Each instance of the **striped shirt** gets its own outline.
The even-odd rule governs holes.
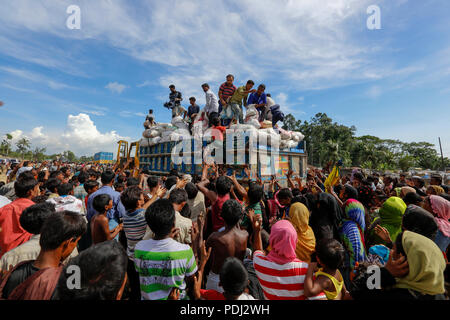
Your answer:
[[[152,239],[140,241],[135,248],[135,264],[140,280],[141,296],[143,300],[167,300],[172,288],[177,287],[180,291],[180,299],[184,300],[188,299],[185,291],[186,287],[185,278],[194,275],[197,271],[197,264],[192,250],[189,245],[182,244],[170,238],[160,240],[156,240]]]
[[[130,259],[133,259],[134,255],[134,249],[137,243],[142,240],[144,236],[146,231],[147,225],[145,217],[145,209],[139,209],[133,212],[126,212],[123,217],[123,229],[125,233],[127,240],[127,253]]]
[[[255,271],[262,288],[264,295],[267,300],[311,300],[326,299],[324,292],[314,297],[307,298],[304,293],[304,281],[308,268],[308,264],[297,259],[292,262],[281,265],[271,261],[266,257],[262,251],[255,251],[253,260]]]
[[[229,86],[228,86],[226,82],[222,84],[219,89],[219,96],[220,98],[220,93],[222,93],[222,97],[225,102],[226,102],[228,98],[232,96],[236,90],[236,86],[233,85]]]

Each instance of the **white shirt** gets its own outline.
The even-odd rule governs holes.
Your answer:
[[[214,93],[213,93],[211,89],[207,89],[209,90],[205,93],[206,100],[206,104],[204,108],[204,111],[209,114],[212,112],[218,112],[219,107],[218,100]]]
[[[1,208],[6,205],[12,202],[7,198],[3,196],[0,195],[0,208]]]
[[[266,97],[266,104],[269,109],[270,109],[271,106],[275,105],[275,104],[274,100],[270,97]]]

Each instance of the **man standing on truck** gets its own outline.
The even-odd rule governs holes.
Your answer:
[[[230,74],[226,76],[226,82],[225,82],[220,86],[218,94],[219,100],[219,108],[218,110],[219,114],[221,113],[224,108],[226,108],[228,99],[233,95],[236,90],[236,88],[233,84],[234,78],[234,76]],[[225,119],[223,122],[224,127],[225,126],[229,124],[229,120]]]
[[[169,102],[164,104],[164,106],[170,109],[172,109],[172,118],[173,118],[180,115],[185,111],[183,107],[181,106],[182,96],[181,92],[177,91],[176,90],[175,85],[171,84],[169,88],[171,92],[169,95]]]
[[[208,118],[209,119],[211,119],[218,116],[220,111],[219,110],[219,103],[217,98],[210,88],[209,84],[205,82],[202,86],[202,88],[205,93],[205,95],[206,103],[204,108],[204,112]],[[203,116],[205,116],[204,113]]]
[[[251,88],[254,86],[254,82],[252,80],[248,80],[246,84],[242,86],[238,87],[230,99],[227,108],[231,107],[232,115],[232,121],[239,119],[239,123],[241,124],[244,122],[242,105],[247,106],[247,98],[248,94],[256,92],[256,90]]]
[[[257,91],[251,94],[250,95],[247,102],[248,105],[255,104],[255,108],[258,110],[259,114],[259,119],[257,119],[261,122],[265,120],[265,118],[267,111],[267,105],[266,94],[264,93],[265,89],[265,85],[261,83],[258,87]]]

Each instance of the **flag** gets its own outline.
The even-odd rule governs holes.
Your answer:
[[[339,165],[335,165],[332,171],[327,178],[324,183],[326,192],[330,193],[332,187],[336,185],[339,181]]]

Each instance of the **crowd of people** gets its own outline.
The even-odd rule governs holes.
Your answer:
[[[125,165],[63,164],[57,162],[40,164],[24,161],[8,170],[8,181],[0,189],[0,299],[19,300],[115,300],[348,300],[448,300],[449,270],[447,256],[450,239],[450,192],[440,176],[433,176],[429,187],[421,177],[401,175],[399,179],[376,173],[366,175],[357,170],[341,177],[330,189],[325,187],[329,170],[309,170],[305,181],[290,171],[282,178],[273,176],[271,180],[264,182],[244,167],[246,178],[239,181],[233,173],[226,175],[223,166],[204,163],[201,176],[184,175],[173,169],[166,177],[159,177],[142,170],[135,178]],[[379,270],[379,286],[370,286],[374,268]],[[73,278],[75,269],[80,270],[78,282]]]

